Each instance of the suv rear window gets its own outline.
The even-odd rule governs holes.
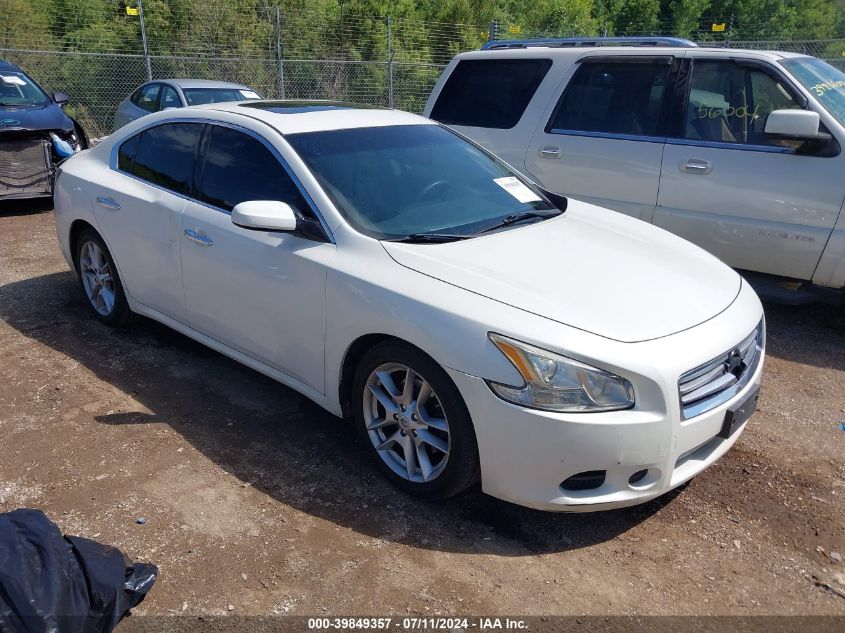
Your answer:
[[[477,127],[506,129],[515,127],[552,64],[551,59],[490,59],[486,60],[463,60],[458,63],[446,82],[432,110],[431,118],[444,124]]]

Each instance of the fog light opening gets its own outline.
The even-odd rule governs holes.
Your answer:
[[[629,485],[635,485],[641,481],[646,477],[648,473],[648,469],[642,469],[632,474],[629,479]]]
[[[561,488],[568,491],[578,491],[595,489],[601,487],[604,483],[606,475],[606,470],[597,470],[595,471],[587,471],[576,474],[568,478],[561,483]]]
[[[641,491],[649,488],[656,484],[660,478],[661,472],[659,468],[645,468],[636,471],[630,475],[628,482],[630,489]]]

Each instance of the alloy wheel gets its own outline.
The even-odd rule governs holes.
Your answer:
[[[89,301],[94,309],[102,316],[107,316],[112,313],[115,303],[115,290],[111,267],[104,251],[99,245],[92,241],[88,241],[81,247],[79,266],[84,288]]]
[[[412,368],[400,363],[385,363],[373,370],[367,380],[363,395],[364,403],[363,411],[368,435],[379,456],[397,475],[410,482],[425,483],[435,480],[445,469],[449,456],[451,444],[448,420],[440,400],[428,381]]]

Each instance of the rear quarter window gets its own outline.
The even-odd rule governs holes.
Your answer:
[[[515,127],[552,64],[551,59],[489,59],[485,60],[461,60],[450,75],[439,95],[431,113],[431,118],[445,124],[476,127],[507,129]]]

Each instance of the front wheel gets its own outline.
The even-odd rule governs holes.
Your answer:
[[[401,343],[387,342],[377,346],[367,353],[357,370],[353,388],[356,425],[366,446],[380,468],[394,484],[414,494],[431,498],[448,498],[461,492],[479,479],[479,463],[475,435],[467,408],[457,388],[442,368],[432,359],[420,351]]]

